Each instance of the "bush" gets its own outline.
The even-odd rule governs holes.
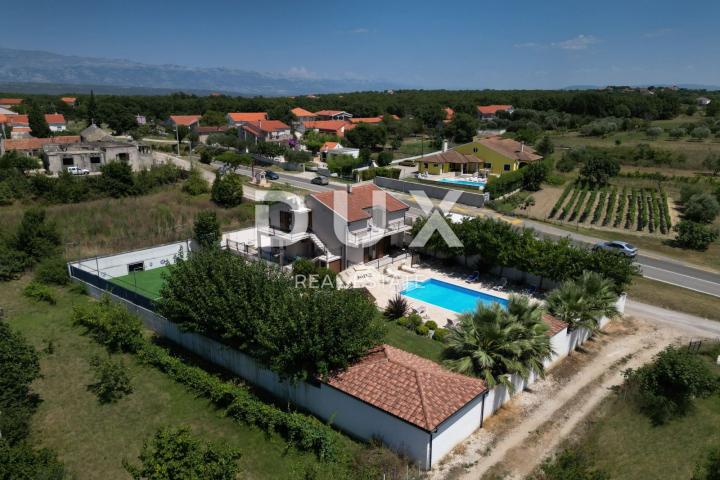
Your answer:
[[[399,317],[395,322],[397,325],[403,327],[408,328],[411,324],[411,323],[407,317]]]
[[[51,305],[55,305],[57,302],[57,298],[55,294],[52,289],[45,285],[33,281],[26,286],[23,290],[23,295],[34,300],[39,301],[43,301]]]
[[[44,284],[65,285],[69,283],[68,268],[65,259],[59,256],[55,256],[53,257],[49,257],[41,261],[35,269],[35,280]]]
[[[367,169],[360,171],[361,180],[364,181],[370,180],[376,177],[376,176],[383,177],[398,179],[402,170],[396,168],[376,167],[372,167]]]
[[[595,469],[590,462],[588,458],[579,451],[566,449],[551,458],[544,461],[540,468],[542,473],[532,477],[535,480],[610,480],[610,475],[606,472]]]
[[[706,455],[700,463],[696,467],[693,474],[692,480],[720,480],[720,448],[712,448]]]
[[[378,166],[383,167],[390,165],[394,157],[393,158],[393,153],[389,151],[383,151],[378,154],[377,161]]]
[[[29,260],[26,254],[13,249],[0,237],[0,281],[6,281],[19,278],[20,275],[25,269],[29,263]]]
[[[573,157],[573,156],[566,153],[561,158],[556,165],[557,170],[561,172],[565,172],[565,173],[573,171],[577,165],[577,161]]]
[[[551,210],[548,216],[549,218],[553,218],[561,207],[563,203],[567,197],[574,187],[574,184],[570,183],[564,189],[562,193],[557,200]]]
[[[13,238],[11,238],[8,246],[26,255],[28,260],[32,262],[36,262],[44,258],[52,256],[56,254],[61,243],[61,238],[59,233],[55,224],[46,220],[46,211],[41,209],[31,208],[24,213],[20,224]]]
[[[232,208],[241,204],[243,196],[243,181],[240,175],[233,173],[228,173],[221,176],[218,172],[212,186],[211,197],[215,203],[226,208]]]
[[[388,303],[384,311],[384,315],[390,319],[394,320],[405,316],[408,311],[408,305],[407,300],[403,297],[399,295],[395,295],[395,297],[391,298]]]
[[[687,248],[702,251],[706,250],[711,243],[717,240],[718,236],[717,230],[707,225],[685,220],[681,220],[673,229],[678,233],[674,241],[675,245],[683,248]]]
[[[709,193],[699,193],[691,196],[685,205],[684,214],[684,218],[690,221],[709,224],[715,219],[720,211],[720,205],[715,197]]]
[[[193,168],[190,172],[188,178],[184,183],[182,187],[182,191],[194,196],[200,195],[209,192],[210,188],[208,183],[203,176],[201,171],[197,168]]]
[[[215,212],[211,210],[197,212],[194,223],[194,238],[202,248],[218,247],[222,236],[221,234],[220,225]]]
[[[216,161],[235,167],[242,165],[249,166],[252,164],[252,156],[245,154],[241,154],[234,152],[230,151],[226,151],[215,157],[215,161]]]
[[[485,187],[485,192],[490,194],[492,199],[498,197],[515,190],[519,189],[523,186],[524,176],[522,169],[504,173],[499,176],[490,177]]]
[[[665,423],[673,418],[685,415],[691,409],[694,398],[705,398],[720,390],[720,380],[710,369],[705,360],[683,348],[670,346],[655,356],[654,361],[635,370],[629,369],[624,372],[626,387],[641,411],[645,414],[657,425]]]
[[[295,286],[304,286],[310,288],[336,288],[336,273],[326,268],[320,266],[308,259],[301,258],[293,262],[292,267],[292,274],[295,279]]]
[[[434,331],[433,339],[440,342],[444,342],[449,332],[447,329],[443,328],[436,328]]]
[[[102,359],[95,357],[91,360],[91,364],[95,377],[96,382],[88,386],[88,390],[95,394],[101,404],[115,403],[123,397],[132,393],[133,389],[128,371],[122,360],[114,361],[109,357]]]
[[[437,330],[437,324],[435,321],[430,320],[426,322],[425,321],[425,326],[427,326],[429,330]]]
[[[139,318],[133,315],[120,305],[113,303],[108,296],[104,296],[99,302],[95,303],[78,305],[74,308],[72,316],[73,324],[85,327],[90,335],[99,343],[103,345],[111,352],[136,352],[142,343],[142,324]]]
[[[418,335],[423,336],[427,336],[429,333],[429,329],[427,326],[423,325],[420,325],[415,327],[415,331]]]
[[[416,327],[420,326],[423,324],[423,320],[421,316],[418,314],[413,312],[407,317],[409,322],[411,326]]]

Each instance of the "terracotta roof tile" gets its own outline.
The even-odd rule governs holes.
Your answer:
[[[29,116],[27,115],[13,115],[15,116],[10,116],[10,123],[15,126],[29,126]]]
[[[495,151],[508,158],[525,161],[534,161],[543,158],[531,147],[512,139],[495,136],[480,139],[479,143]]]
[[[328,142],[324,142],[324,143],[320,149],[321,152],[326,152],[335,148],[339,145],[339,142],[338,142],[326,141]]]
[[[227,131],[228,127],[225,125],[221,126],[200,126],[196,128],[196,133],[201,134],[219,133]]]
[[[55,136],[57,137],[41,138],[14,139],[6,140],[4,145],[6,150],[13,150],[28,151],[41,149],[44,145],[53,144],[65,144],[80,143],[80,136]]]
[[[15,98],[0,98],[0,105],[19,105],[23,103],[23,99]]]
[[[317,116],[333,116],[341,114],[347,114],[347,112],[336,110],[322,110],[314,113]]]
[[[427,431],[431,431],[487,389],[484,381],[448,371],[436,363],[388,345],[383,345],[374,349],[366,356],[344,371],[330,377],[327,382],[331,386],[419,427]]]
[[[66,123],[65,118],[63,114],[45,114],[45,119],[48,124],[64,124]]]
[[[73,104],[76,102],[77,98],[75,97],[63,97],[62,96],[61,101],[67,104]]]
[[[487,115],[491,114],[495,114],[499,111],[508,111],[513,109],[512,105],[487,105],[483,106],[477,106],[477,110],[482,114],[486,114]]]
[[[375,124],[380,123],[383,121],[383,117],[377,116],[379,117],[363,117],[353,118],[352,117],[351,122],[355,124],[362,123]]]
[[[170,119],[174,124],[179,125],[190,126],[200,121],[202,117],[201,115],[170,115]]]
[[[267,120],[267,112],[234,112],[232,113],[228,113],[228,115],[233,122],[254,122]]]
[[[316,114],[300,107],[296,107],[291,110],[291,114],[292,113],[297,117],[316,117]]]
[[[546,313],[542,317],[544,322],[548,325],[549,329],[547,335],[551,337],[555,335],[564,329],[568,327],[568,324],[556,318],[550,314]]]
[[[385,196],[385,202],[386,210],[390,212],[409,209],[409,206],[383,190],[371,183],[355,186],[349,194],[345,191],[327,191],[311,194],[311,196],[350,222],[371,218],[373,213],[366,211],[372,209],[373,205],[373,192],[382,192]],[[340,208],[335,208],[335,192],[343,198],[347,198],[347,212],[340,212]]]
[[[416,160],[417,162],[426,163],[449,163],[456,164],[479,163],[480,161],[476,156],[460,153],[454,150],[448,150],[448,151],[426,156]]]
[[[316,129],[322,131],[331,131],[335,133],[339,136],[343,136],[345,130],[348,130],[352,124],[343,120],[321,120],[319,121],[307,121],[303,123],[304,127],[307,129]]]

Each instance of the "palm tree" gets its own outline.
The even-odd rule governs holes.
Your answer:
[[[582,327],[592,330],[597,330],[599,326],[598,321],[602,316],[613,317],[619,314],[616,308],[617,295],[614,291],[612,282],[596,272],[585,271],[579,279],[566,281],[558,288],[554,290],[548,295],[547,302],[549,311],[558,318],[568,324],[570,329]]]
[[[458,325],[450,331],[446,341],[447,347],[443,353],[445,366],[454,371],[464,374],[483,378],[490,388],[498,384],[506,385],[512,392],[513,386],[507,374],[517,374],[527,379],[533,370],[540,375],[544,374],[543,360],[553,354],[550,344],[550,340],[546,333],[549,328],[542,319],[542,311],[538,305],[530,303],[526,298],[511,295],[507,310],[497,304],[488,307],[480,303],[475,312],[461,315]]]

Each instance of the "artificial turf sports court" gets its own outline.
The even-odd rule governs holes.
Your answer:
[[[133,272],[124,276],[112,278],[110,281],[115,284],[135,292],[152,300],[159,298],[161,289],[164,283],[164,279],[162,277],[162,273],[167,271],[167,267],[161,267],[148,270]]]

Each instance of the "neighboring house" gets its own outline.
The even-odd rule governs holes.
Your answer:
[[[236,112],[232,113],[228,113],[226,117],[228,122],[228,125],[232,127],[239,127],[247,123],[254,122],[263,121],[268,119],[266,112]]]
[[[221,126],[199,126],[194,129],[194,132],[198,134],[198,138],[200,143],[207,144],[208,137],[213,134],[219,134],[224,133],[230,128],[226,125]]]
[[[343,120],[347,121],[351,119],[353,115],[349,113],[344,111],[330,110],[322,110],[315,113],[317,119],[322,120]]]
[[[513,109],[512,105],[486,105],[484,106],[477,106],[478,115],[479,119],[484,120],[491,120],[496,118],[499,111],[505,111],[508,113],[512,113]]]
[[[353,265],[367,262],[388,255],[393,248],[401,248],[404,242],[404,233],[412,228],[406,216],[409,206],[373,184],[369,183],[356,186],[348,185],[347,190],[326,191],[312,194],[305,197],[304,205],[295,207],[279,202],[270,206],[270,222],[264,233],[277,240],[279,246],[274,247],[274,254],[281,253],[284,258],[291,259],[297,256],[308,257],[337,273]],[[306,224],[305,231],[295,232],[293,228],[302,230]]]
[[[350,121],[354,124],[366,123],[367,124],[377,124],[382,123],[383,119],[383,117],[379,116],[375,117],[364,117],[352,118]]]
[[[480,139],[474,142],[456,147],[454,150],[462,154],[475,156],[483,163],[482,168],[494,174],[500,174],[510,171],[514,171],[528,164],[542,159],[541,155],[537,154],[533,148],[515,140],[511,139],[495,136]]]
[[[42,158],[47,171],[53,174],[58,174],[73,166],[89,170],[91,172],[99,171],[101,166],[113,161],[119,161],[137,165],[139,158],[138,144],[124,142],[110,141],[101,141],[99,142],[80,143],[69,145],[62,145],[50,143],[43,146]]]
[[[306,122],[313,121],[317,119],[317,115],[314,113],[299,107],[291,109],[291,113],[295,116],[296,121],[300,124]]]
[[[449,123],[454,118],[455,112],[452,108],[448,107],[447,107],[442,110],[445,112],[445,119],[442,121],[445,123]]]
[[[62,102],[71,107],[75,107],[76,106],[77,98],[75,97],[62,97],[61,100]]]
[[[267,142],[274,141],[286,141],[290,139],[291,134],[291,130],[289,126],[282,122],[277,120],[261,120],[263,121],[250,122],[243,124],[238,131],[241,138],[257,142],[263,141]]]
[[[192,129],[199,126],[202,115],[171,115],[169,118],[167,123],[171,126],[176,127],[180,125],[185,126]]]
[[[20,127],[29,127],[29,115],[14,115],[9,117],[11,125],[15,128]]]
[[[327,155],[330,151],[343,149],[344,148],[339,142],[327,141],[321,147],[319,151],[320,156],[323,160],[327,158]]]
[[[13,116],[17,115],[17,112],[15,112],[4,107],[0,107],[0,115],[9,116]]]
[[[344,137],[345,132],[349,130],[353,127],[352,123],[341,120],[322,120],[316,121],[304,122],[303,127],[305,131],[311,130],[323,133],[329,133],[335,135],[340,138]]]
[[[699,97],[697,100],[698,107],[699,106],[705,106],[709,105],[712,101],[710,98],[704,97]]]
[[[81,141],[84,142],[91,142],[112,141],[113,139],[110,133],[102,129],[95,124],[91,124],[90,126],[85,129],[80,133]]]
[[[49,127],[51,132],[59,132],[66,131],[66,121],[64,115],[60,114],[45,114],[45,119]]]
[[[136,123],[139,125],[145,125],[147,124],[147,120],[145,116],[137,114],[135,118],[136,118]]]
[[[21,105],[23,103],[23,99],[17,98],[0,98],[0,108],[5,108],[7,109]]]
[[[38,156],[42,156],[44,146],[50,144],[65,145],[79,143],[81,140],[80,136],[58,136],[47,138],[31,138],[11,139],[0,141],[0,156],[8,151],[16,151],[27,155]]]
[[[322,159],[325,161],[334,156],[345,155],[350,156],[357,159],[360,155],[360,149],[356,148],[349,148],[340,146],[340,147],[332,149],[326,152]]]

